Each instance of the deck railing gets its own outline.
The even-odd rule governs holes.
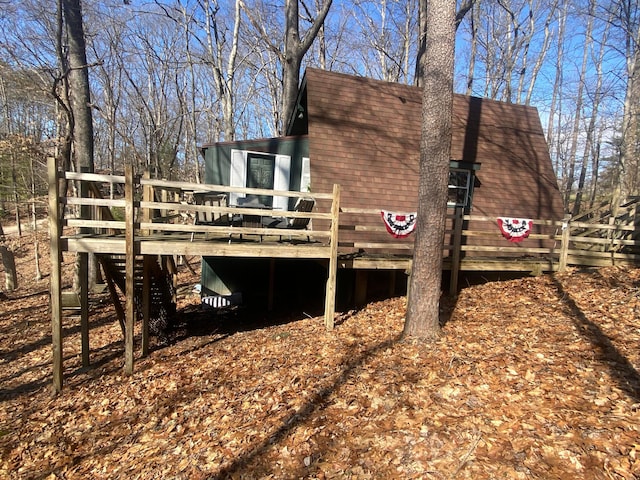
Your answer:
[[[303,192],[282,191],[163,180],[132,176],[130,182],[134,198],[131,206],[135,230],[144,235],[156,233],[186,233],[193,237],[199,234],[224,237],[249,235],[268,236],[284,236],[283,228],[272,228],[233,220],[244,216],[279,219],[307,218],[313,227],[313,219],[330,221],[317,223],[331,225],[332,211],[320,212],[316,209],[310,212],[276,209],[267,206],[217,205],[198,204],[194,197],[199,194],[215,194],[228,195],[232,193],[249,196],[285,197],[292,199],[292,206],[297,198],[308,198],[311,194]],[[77,207],[77,213],[65,216],[62,226],[77,227],[96,233],[124,233],[127,227],[127,219],[124,212],[128,202],[125,198],[110,199],[102,196],[103,186],[111,183],[121,185],[123,190],[127,183],[126,176],[88,173],[60,172],[64,179],[82,184],[77,190],[87,192],[82,196],[68,196],[58,199],[63,207]],[[311,227],[303,230],[286,229],[286,236],[296,238],[310,237],[329,244],[331,236],[330,227],[316,230]],[[229,222],[209,223],[198,223],[196,219],[200,213],[229,218]],[[315,193],[311,196],[317,200],[329,200],[331,205],[335,200],[334,193]]]
[[[532,219],[533,225],[531,233],[520,242],[511,242],[502,235],[495,216],[465,215],[459,210],[448,212],[443,255],[451,269],[490,269],[499,263],[502,270],[510,261],[517,270],[517,262],[533,264],[537,262],[542,270],[562,270],[569,265],[582,266],[600,266],[622,264],[640,264],[640,217],[629,220],[628,215],[623,215],[621,221],[611,220],[607,223],[573,221],[570,217],[560,220]],[[339,245],[342,251],[347,251],[364,256],[384,252],[379,263],[397,261],[399,257],[411,256],[413,252],[413,241],[412,237],[397,239],[388,234],[381,218],[380,210],[343,207],[341,211]]]

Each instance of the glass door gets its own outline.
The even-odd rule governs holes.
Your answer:
[[[275,158],[273,155],[263,154],[249,153],[247,159],[247,187],[265,189],[274,189],[274,184]],[[263,195],[255,196],[258,202],[271,208],[273,200],[273,196]]]

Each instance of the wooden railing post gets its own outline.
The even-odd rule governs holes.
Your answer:
[[[151,305],[151,290],[152,264],[156,261],[151,255],[143,255],[143,274],[142,297],[142,321],[141,342],[142,356],[148,355],[150,342],[149,333],[149,329]]]
[[[154,188],[152,185],[144,184],[143,186],[142,197],[143,201],[148,202],[155,202],[154,193]],[[141,221],[147,223],[152,221],[152,217],[154,216],[153,211],[149,208],[141,209]],[[149,169],[146,169],[143,174],[143,179],[150,179],[150,173]],[[149,229],[144,231],[140,231],[141,235],[148,235],[152,233]]]
[[[124,370],[126,374],[133,374],[134,354],[133,350],[134,342],[134,321],[135,309],[134,305],[135,287],[135,261],[136,257],[135,244],[135,220],[134,197],[133,172],[133,165],[125,165],[125,266],[125,287],[126,299],[125,322],[125,361]]]
[[[562,224],[562,229],[561,244],[558,270],[561,272],[565,271],[567,266],[569,245],[570,235],[570,228],[571,214],[564,217]]]
[[[142,321],[141,342],[142,356],[148,355],[150,342],[149,333],[149,328],[151,305],[151,264],[155,260],[148,255],[143,256],[143,274],[142,297]],[[151,202],[155,201],[154,186],[146,184],[143,187],[143,201],[147,202]],[[152,209],[145,208],[141,210],[141,221],[146,223],[151,222],[152,216]],[[151,177],[149,168],[144,170],[143,179],[150,179]],[[140,232],[141,236],[146,236],[152,233],[149,229]]]
[[[48,193],[51,271],[50,276],[50,294],[52,338],[52,345],[53,387],[55,392],[61,392],[63,385],[63,367],[61,289],[61,255],[60,242],[61,230],[58,185],[58,177],[55,157],[49,157],[47,162],[48,172],[48,182],[49,186]]]
[[[326,287],[325,306],[325,326],[328,331],[334,329],[335,305],[336,287],[337,265],[338,236],[339,228],[339,220],[340,186],[334,183],[333,190],[333,197],[331,211],[331,227],[330,246],[329,269]]]

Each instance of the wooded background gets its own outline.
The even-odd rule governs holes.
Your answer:
[[[200,181],[203,167],[199,147],[204,143],[282,135],[287,119],[287,68],[298,59],[301,69],[311,66],[409,84],[416,83],[416,59],[420,50],[419,0],[336,1],[188,0],[84,0],[82,10],[93,118],[95,170],[121,173],[125,162],[152,168],[163,178]],[[640,10],[636,0],[561,2],[557,0],[480,0],[458,2],[460,23],[456,35],[456,92],[538,107],[568,213],[587,210],[595,201],[640,194],[638,111],[640,104]],[[45,160],[48,155],[59,155],[68,133],[68,102],[69,52],[68,27],[63,19],[62,2],[0,0],[0,211],[5,213],[18,203],[26,213],[30,199],[46,196]],[[329,9],[322,28],[319,21]]]

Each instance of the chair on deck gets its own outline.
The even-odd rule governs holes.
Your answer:
[[[203,211],[197,210],[195,216],[194,225],[207,225],[214,226],[229,225],[230,223],[229,215],[227,213],[223,213],[211,211]],[[208,206],[227,207],[227,196],[224,194],[205,192],[196,192],[194,195],[194,204],[201,206]],[[194,239],[195,232],[192,232],[191,241],[195,240]]]
[[[277,224],[273,225],[275,228],[279,228],[299,230],[304,230],[308,228],[311,219],[308,217],[297,217],[289,218],[283,217]],[[315,199],[311,198],[300,198],[294,208],[294,212],[311,212],[315,204]],[[307,241],[310,241],[310,237],[307,235]]]

